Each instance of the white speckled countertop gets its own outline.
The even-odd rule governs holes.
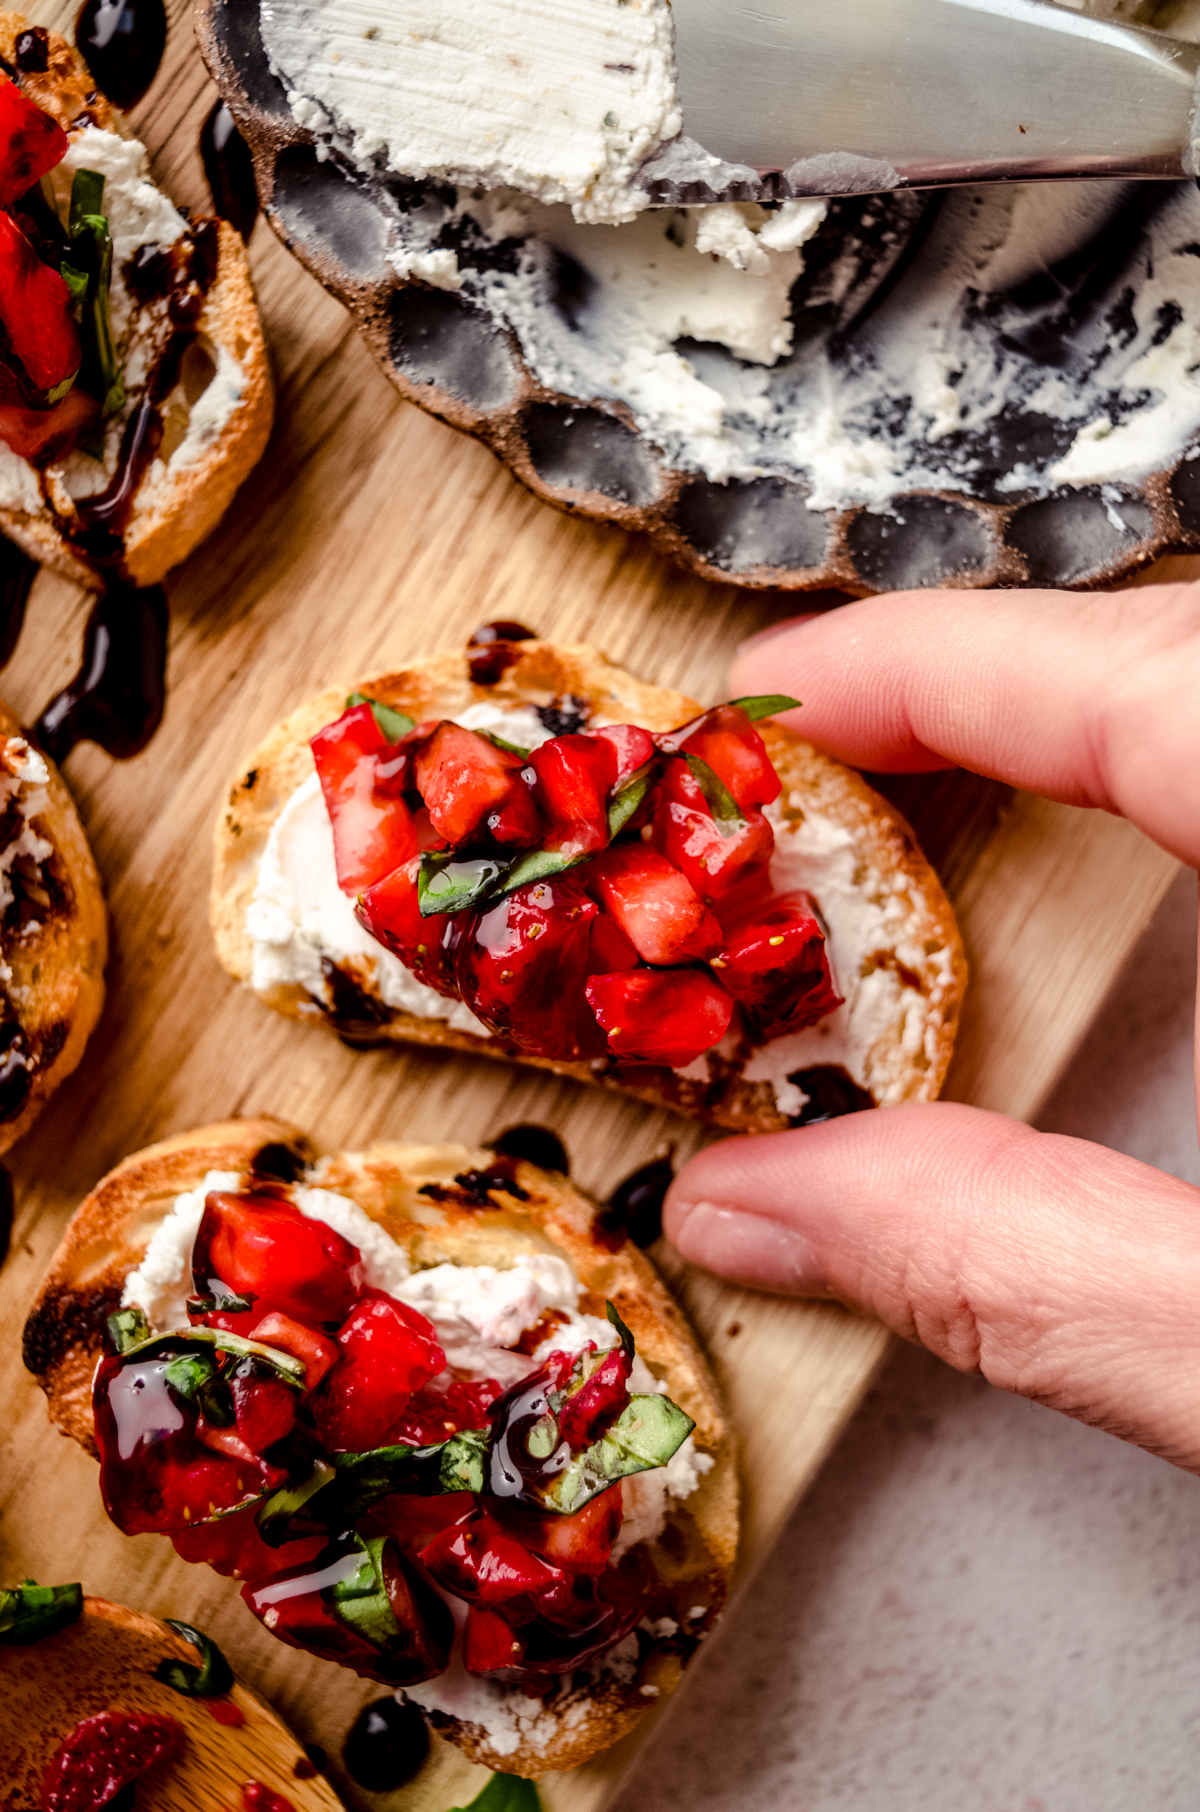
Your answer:
[[[764,1568],[743,1593],[686,1694],[669,1713],[618,1799],[619,1812],[847,1812],[1191,1812],[1200,1802],[1200,1481],[1102,1434],[955,1373],[924,1353],[899,1346]],[[1196,876],[1184,872],[1175,883],[1040,1122],[1047,1128],[1100,1140],[1200,1184],[1193,1088],[1193,1022],[1196,973]]]

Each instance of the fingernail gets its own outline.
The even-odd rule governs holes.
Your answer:
[[[736,653],[739,657],[784,633],[811,621],[823,612],[809,612],[795,617],[787,618],[767,626],[749,637],[737,645]]]
[[[827,1284],[808,1238],[775,1220],[706,1201],[674,1204],[671,1232],[676,1247],[684,1258],[741,1284],[786,1294],[826,1295]]]

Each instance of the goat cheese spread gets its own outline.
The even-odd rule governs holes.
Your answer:
[[[354,1201],[319,1185],[320,1165],[308,1174],[317,1181],[292,1185],[288,1197],[304,1215],[328,1225],[360,1248],[363,1285],[384,1290],[429,1317],[451,1368],[474,1379],[493,1378],[506,1387],[533,1373],[551,1351],[579,1351],[591,1340],[599,1350],[608,1350],[618,1338],[611,1324],[579,1311],[580,1282],[566,1259],[554,1253],[518,1254],[510,1267],[444,1264],[413,1271],[401,1246]],[[209,1171],[194,1190],[181,1193],[154,1231],[139,1266],[127,1277],[121,1304],[140,1308],[156,1333],[187,1326],[186,1299],[191,1292],[191,1256],[208,1193],[246,1188],[246,1179],[237,1172]],[[408,1691],[408,1696],[430,1709],[439,1709],[485,1727],[498,1753],[511,1754],[525,1741],[537,1746],[551,1739],[560,1721],[546,1717],[539,1703],[496,1684],[467,1675],[457,1645],[448,1672]],[[622,1480],[623,1523],[612,1553],[615,1560],[638,1542],[655,1540],[663,1531],[671,1502],[688,1498],[715,1462],[697,1451],[690,1435],[666,1466]],[[593,1664],[596,1674],[632,1678],[637,1662],[636,1639],[628,1638]],[[562,1318],[531,1356],[509,1349],[550,1308]],[[634,1359],[629,1388],[641,1393],[665,1390],[638,1356]],[[467,1608],[458,1600],[446,1598],[460,1624]]]
[[[632,218],[647,201],[631,182],[639,166],[680,129],[669,0],[395,0],[385,8],[375,0],[264,0],[260,11],[263,41],[272,68],[284,83],[293,115],[302,126],[326,134],[358,162],[381,161],[386,169],[415,178],[432,176],[469,186],[514,188],[545,202],[568,203],[578,221],[614,223]]]

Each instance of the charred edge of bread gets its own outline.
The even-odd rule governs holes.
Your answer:
[[[596,714],[627,719],[655,732],[679,727],[702,708],[682,693],[643,683],[592,648],[532,641],[516,645],[516,660],[494,686],[471,682],[465,652],[448,653],[323,693],[286,718],[244,763],[216,823],[211,919],[219,959],[232,976],[248,986],[253,957],[244,922],[270,826],[296,787],[313,772],[308,740],[317,730],[340,714],[348,692],[356,687],[420,720],[452,714],[475,702],[526,706],[570,694],[584,700]],[[936,1098],[951,1059],[967,966],[952,908],[905,819],[858,775],[775,722],[758,725],[783,783],[784,818],[802,819],[805,805],[835,815],[858,839],[866,884],[905,902],[904,940],[917,956],[910,981],[927,999],[925,1034],[920,1046],[876,1048],[867,1079],[877,1103]],[[554,1062],[513,1051],[499,1037],[482,1038],[368,999],[361,1021],[346,1020],[295,985],[274,991],[267,1004],[295,1018],[320,1015],[350,1043],[397,1042],[446,1047],[532,1066],[617,1091],[733,1131],[755,1133],[787,1128],[769,1082],[747,1082],[741,1073],[752,1051],[748,1041],[730,1057],[710,1057],[710,1080],[688,1080],[666,1066]],[[346,992],[352,997],[359,978],[345,970]]]
[[[130,582],[141,587],[156,584],[212,532],[266,449],[273,421],[274,389],[245,247],[238,232],[225,221],[219,222],[219,253],[216,273],[197,323],[197,333],[236,358],[245,378],[242,398],[218,438],[197,463],[170,474],[165,491],[154,461],[139,483],[125,532],[124,565]],[[92,124],[106,131],[122,131],[122,118],[95,86],[83,57],[58,33],[49,33],[47,71],[21,74],[20,87],[70,134]],[[67,538],[55,513],[46,505],[35,513],[0,507],[0,529],[33,559],[90,590],[104,589],[105,575]],[[15,37],[29,25],[18,13],[0,11],[0,56],[13,64]]]
[[[519,1161],[512,1174],[529,1199],[522,1201],[501,1184],[480,1192],[466,1176],[495,1162],[491,1151],[451,1145],[423,1147],[380,1144],[361,1152],[328,1156],[320,1166],[320,1186],[348,1195],[405,1247],[415,1267],[443,1262],[508,1264],[521,1251],[553,1250],[567,1257],[583,1287],[582,1308],[596,1314],[610,1298],[633,1332],[639,1354],[696,1423],[696,1447],[715,1461],[693,1494],[670,1510],[666,1531],[652,1549],[654,1565],[678,1614],[679,1634],[653,1640],[633,1681],[603,1680],[561,1707],[551,1741],[503,1755],[493,1750],[483,1729],[437,1713],[430,1721],[473,1759],[500,1770],[531,1776],[576,1765],[623,1736],[649,1704],[672,1689],[688,1656],[711,1628],[722,1604],[738,1544],[738,1489],[733,1440],[707,1363],[679,1307],[645,1256],[627,1240],[616,1247],[597,1222],[598,1206],[565,1179]],[[315,1160],[305,1134],[285,1121],[264,1117],[203,1128],[162,1141],[126,1159],[101,1180],[74,1215],[25,1326],[24,1361],[47,1395],[51,1419],[64,1432],[95,1454],[89,1391],[107,1315],[120,1299],[124,1283],[177,1194],[195,1187],[209,1170],[292,1172]]]
[[[12,977],[0,1015],[18,1020],[30,1062],[30,1090],[18,1114],[0,1125],[0,1154],[8,1150],[36,1119],[49,1095],[77,1066],[101,1012],[105,996],[104,971],[107,955],[107,917],[101,881],[73,800],[54,763],[45,756],[48,773],[46,809],[32,816],[31,824],[52,846],[52,852],[39,867],[35,897],[18,873],[10,877],[16,898],[8,911],[18,922],[10,929],[0,922],[0,957],[10,967]],[[14,714],[0,701],[0,741],[24,734]]]

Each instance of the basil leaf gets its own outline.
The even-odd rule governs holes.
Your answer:
[[[629,1328],[624,1322],[612,1301],[606,1299],[605,1309],[607,1318],[618,1334],[627,1359],[631,1362],[635,1356],[634,1338]]]
[[[452,852],[427,851],[422,854],[418,876],[418,901],[422,917],[461,912],[473,906],[489,895],[500,877],[507,874],[508,865],[489,858],[456,861]]]
[[[800,707],[801,701],[788,695],[755,695],[727,701],[732,705],[743,711],[747,717],[754,721],[782,712]]]
[[[167,1383],[181,1396],[189,1400],[195,1399],[203,1386],[215,1377],[217,1370],[215,1358],[210,1354],[198,1352],[183,1354],[172,1360],[165,1368],[163,1375]]]
[[[666,1464],[693,1430],[696,1423],[666,1396],[636,1393],[604,1435],[581,1454],[574,1455],[565,1469],[554,1478],[536,1500],[541,1509],[570,1515],[622,1478]]]
[[[80,168],[74,175],[69,205],[68,232],[72,239],[80,232],[87,217],[99,215],[102,211],[105,178],[100,172]]]
[[[292,1523],[316,1495],[325,1489],[336,1476],[333,1467],[324,1460],[318,1458],[308,1479],[298,1484],[284,1487],[267,1497],[256,1514],[256,1525],[264,1541],[272,1547],[280,1547],[306,1530],[293,1530]],[[322,1526],[320,1516],[315,1515],[316,1526]]]
[[[747,821],[733,796],[715,771],[702,758],[684,753],[684,758],[690,771],[700,787],[713,815],[714,820],[722,836],[729,837],[744,826]]]
[[[644,764],[631,775],[608,803],[608,824],[610,839],[614,839],[642,804],[649,788],[656,764],[653,760]]]
[[[81,169],[74,174],[69,209],[68,231],[72,249],[70,265],[74,277],[83,277],[87,289],[80,291],[72,279],[67,279],[74,297],[81,300],[84,353],[81,369],[90,388],[102,396],[102,414],[108,416],[124,404],[125,394],[111,326],[110,295],[113,247],[107,219],[102,212],[105,178],[100,173]]]
[[[153,1677],[185,1697],[219,1697],[228,1693],[234,1684],[233,1672],[219,1647],[207,1635],[186,1623],[172,1619],[165,1619],[168,1625],[196,1647],[200,1655],[199,1666],[172,1658],[165,1658],[155,1667]]]
[[[468,1807],[450,1808],[450,1812],[542,1812],[542,1804],[535,1782],[509,1774],[495,1773]]]
[[[561,852],[534,849],[527,852],[518,859],[505,876],[499,897],[504,897],[518,888],[538,880],[550,878],[578,864],[586,858],[566,855]]]
[[[239,1295],[229,1290],[217,1279],[209,1279],[213,1293],[205,1296],[199,1295],[190,1296],[185,1300],[188,1313],[200,1315],[217,1311],[232,1314],[249,1312],[257,1298],[253,1295]]]
[[[486,1459],[491,1437],[490,1429],[460,1432],[447,1441],[440,1450],[439,1481],[441,1491],[447,1493],[466,1490],[478,1493],[484,1489]]]
[[[229,1332],[200,1326],[141,1339],[120,1349],[122,1356],[151,1351],[157,1347],[177,1344],[209,1346],[239,1357],[255,1357],[265,1360],[278,1372],[284,1381],[297,1388],[303,1388],[305,1369],[303,1362],[280,1350]]]
[[[359,691],[355,691],[345,700],[347,709],[363,704],[369,705],[380,733],[391,743],[397,743],[415,728],[414,720],[409,716]]]
[[[86,273],[75,268],[65,261],[60,266],[60,274],[67,285],[72,301],[83,301],[87,293],[89,279]]]
[[[386,1537],[365,1538],[355,1535],[354,1542],[361,1552],[360,1566],[351,1577],[337,1582],[327,1590],[332,1612],[339,1620],[376,1648],[385,1648],[402,1633],[390,1605],[382,1570],[382,1550]]]
[[[118,1310],[107,1317],[107,1327],[110,1340],[117,1354],[123,1354],[144,1344],[151,1336],[150,1326],[143,1312],[138,1307],[129,1307]]]
[[[77,1582],[56,1586],[43,1587],[28,1579],[19,1587],[0,1591],[0,1645],[26,1645],[56,1633],[79,1619],[83,1606],[82,1585]]]
[[[458,1442],[487,1441],[486,1431],[476,1436],[458,1435],[450,1442],[425,1448],[395,1445],[359,1453],[338,1453],[316,1460],[311,1475],[300,1483],[284,1487],[269,1496],[256,1516],[260,1534],[269,1546],[278,1547],[293,1539],[324,1530],[348,1528],[379,1499],[398,1492],[414,1495],[436,1495],[449,1490],[482,1488],[482,1454],[476,1468],[480,1484],[474,1487],[458,1482],[458,1470],[453,1470],[451,1483],[444,1482],[445,1467],[460,1468],[464,1457],[456,1451],[447,1463],[446,1452]]]
[[[518,745],[506,740],[494,732],[477,730],[473,733],[482,737],[498,748],[523,758],[527,758],[531,752],[528,748]]]

